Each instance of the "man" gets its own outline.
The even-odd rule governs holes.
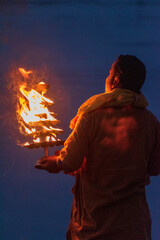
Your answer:
[[[76,180],[73,190],[74,197],[71,218],[67,234],[67,240],[151,240],[151,219],[148,205],[146,201],[145,186],[150,183],[150,175],[160,175],[160,126],[158,121],[151,112],[146,109],[148,104],[145,98],[140,91],[145,79],[146,72],[144,64],[134,56],[126,55],[120,55],[110,69],[110,73],[106,80],[105,93],[99,94],[94,96],[89,99],[79,108],[77,116],[71,121],[72,133],[66,141],[64,147],[61,151],[59,156],[51,156],[38,161],[36,167],[40,169],[44,169],[52,173],[57,173],[61,171],[68,173],[75,174]]]

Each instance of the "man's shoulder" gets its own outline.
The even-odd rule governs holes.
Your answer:
[[[104,108],[100,107],[102,108],[98,108],[89,112],[87,112],[82,115],[82,119],[86,119],[88,121],[92,121],[92,119],[96,119],[97,120],[103,117],[109,115],[107,114],[111,115],[112,114],[113,116],[115,111],[114,108]]]

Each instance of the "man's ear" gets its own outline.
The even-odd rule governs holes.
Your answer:
[[[119,87],[120,83],[119,77],[115,76],[112,84],[112,89],[114,89],[118,87]]]

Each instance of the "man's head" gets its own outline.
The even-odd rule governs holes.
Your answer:
[[[143,85],[146,75],[146,71],[145,66],[137,57],[129,55],[120,55],[116,61],[113,64],[110,70],[110,73],[106,80],[106,87],[105,91],[107,92],[112,90],[116,88],[123,88],[131,90],[138,93]]]

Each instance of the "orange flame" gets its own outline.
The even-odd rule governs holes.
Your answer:
[[[41,140],[38,136],[42,134],[45,134],[46,138],[45,138],[47,142],[50,141],[55,141],[56,134],[62,133],[64,131],[61,129],[52,127],[56,125],[59,121],[53,116],[56,115],[48,110],[48,106],[53,104],[54,102],[50,99],[44,96],[44,95],[47,91],[48,87],[48,85],[43,82],[40,82],[40,83],[36,85],[31,89],[28,88],[27,82],[29,79],[29,74],[33,73],[31,72],[33,71],[27,71],[23,68],[19,68],[19,70],[24,78],[25,79],[26,79],[25,83],[21,84],[19,88],[19,94],[17,108],[17,115],[18,121],[20,124],[20,129],[23,134],[28,135],[32,135],[34,139],[33,141],[36,142],[40,142]],[[48,133],[52,135],[47,136]]]
[[[21,68],[19,68],[19,70],[24,78],[28,78],[29,74],[33,73],[31,72],[33,71],[26,71],[25,69]]]

